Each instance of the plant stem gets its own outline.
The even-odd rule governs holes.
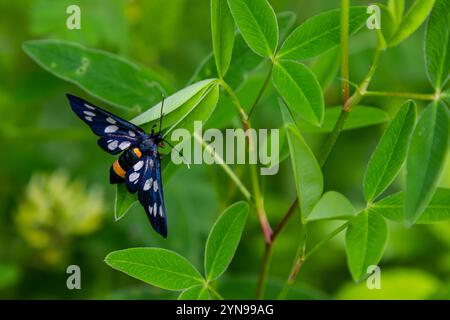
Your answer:
[[[392,97],[405,98],[421,100],[435,100],[436,96],[433,94],[421,94],[417,93],[399,92],[394,92],[374,91],[366,91],[365,95],[368,96],[381,96]]]
[[[365,77],[352,96],[348,99],[346,103],[344,104],[343,109],[344,110],[348,112],[356,105],[360,102],[362,98],[366,95],[368,86],[375,72],[378,65],[379,58],[381,53],[381,49],[377,48],[375,52],[373,60],[368,72]]]
[[[255,207],[263,234],[266,245],[270,245],[271,243],[272,231],[269,223],[267,217],[264,207],[264,202],[260,191],[258,174],[257,169],[258,169],[256,165],[250,165],[251,171],[251,176],[253,188],[253,192]]]
[[[207,286],[209,291],[218,299],[220,300],[224,300],[224,299],[213,287],[208,284]]]
[[[327,242],[346,228],[350,222],[348,221],[347,221],[329,234],[328,236],[320,241],[308,251],[305,255],[304,260],[306,261],[310,256]]]
[[[368,72],[363,80],[353,95],[344,102],[342,110],[333,130],[324,144],[321,150],[320,155],[318,160],[320,165],[324,165],[336,143],[337,140],[341,133],[348,115],[352,108],[360,102],[367,92],[368,86],[373,76],[378,65],[379,57],[382,49],[378,47],[375,52],[374,57]],[[296,277],[302,266],[305,260],[305,256],[300,255],[300,256],[296,258],[290,274],[285,286],[280,294],[279,298],[283,298],[287,293],[290,287],[295,281]],[[343,6],[342,11],[344,11],[349,1],[346,0],[342,0],[341,4]],[[341,85],[348,85],[348,79],[344,79]],[[341,23],[343,29],[348,28],[346,25],[348,22]],[[348,47],[346,52],[345,50],[345,44],[342,54],[348,55]],[[343,66],[348,69],[348,64]],[[346,31],[341,31],[341,35]],[[342,230],[346,227],[342,227]],[[305,245],[302,242],[301,245]]]
[[[259,102],[263,95],[270,81],[271,76],[273,68],[273,62],[272,64],[271,62],[269,71],[259,92],[249,111],[248,116],[248,118],[252,118],[251,117],[255,108]]]
[[[349,0],[341,0],[341,26],[340,30],[341,52],[341,75],[342,97],[343,105],[345,105],[349,97],[349,35]]]
[[[285,214],[282,219],[275,228],[273,233],[272,236],[272,242],[274,242],[277,237],[287,223],[289,219],[295,211],[298,205],[298,198],[296,198],[289,208],[288,210]]]
[[[306,224],[301,223],[300,240],[298,245],[296,254],[292,268],[289,276],[283,288],[278,297],[278,299],[284,299],[287,294],[290,288],[294,283],[296,279],[297,275],[301,268],[305,260],[306,240]]]
[[[251,198],[251,194],[241,181],[228,165],[224,162],[223,158],[218,155],[215,151],[211,149],[210,145],[205,142],[201,136],[199,136],[195,131],[193,135],[195,140],[196,140],[201,144],[202,144],[206,151],[210,153],[214,158],[215,159],[215,163],[218,163],[224,171],[231,179],[242,193],[247,200],[252,200]]]
[[[259,275],[257,286],[256,295],[256,299],[259,300],[263,298],[264,297],[265,285],[267,279],[273,247],[271,242],[270,244],[266,243],[262,260],[261,269]]]
[[[349,113],[346,110],[342,109],[340,113],[339,117],[332,131],[323,145],[320,152],[318,159],[320,166],[323,166],[328,158],[337,141],[337,140],[341,133],[343,129],[345,122],[348,117]]]
[[[234,105],[237,110],[244,128],[244,130],[250,128],[248,117],[245,111],[242,107],[240,103],[240,101],[233,89],[222,79],[220,79],[220,85],[223,87],[230,97],[233,105]]]
[[[253,193],[255,209],[260,223],[264,238],[266,244],[271,242],[272,231],[268,221],[264,206],[264,202],[260,190],[259,178],[257,170],[258,169],[257,165],[250,165],[251,177],[252,184],[253,188]],[[240,103],[239,99],[231,87],[221,78],[220,83],[227,92],[232,100],[233,104],[237,109],[240,115],[243,127],[245,131],[251,128],[251,125],[247,115],[243,109]],[[252,142],[252,135],[248,133],[247,137],[248,149],[248,153],[251,154],[255,151],[255,145],[253,140]]]

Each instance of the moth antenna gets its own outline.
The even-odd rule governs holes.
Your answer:
[[[190,165],[189,163],[180,151],[171,144],[170,142],[165,139],[163,141],[168,144],[171,148],[177,152],[179,156],[183,159],[183,162],[187,165],[188,169],[190,169]]]
[[[163,112],[164,103],[165,97],[163,93],[162,98],[161,106],[160,115],[159,127],[159,131],[160,133],[162,128]]]

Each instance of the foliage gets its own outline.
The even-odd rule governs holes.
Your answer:
[[[382,30],[370,30],[365,27],[368,17],[366,5],[350,6],[343,0],[339,9],[323,0],[317,7],[292,1],[246,0],[204,0],[195,11],[186,0],[156,0],[148,4],[116,0],[103,14],[96,1],[80,1],[89,14],[80,30],[58,30],[64,1],[47,11],[48,0],[40,0],[32,7],[30,30],[14,27],[23,19],[21,4],[14,4],[12,15],[6,9],[0,27],[11,34],[5,45],[13,54],[0,53],[0,79],[10,77],[0,89],[0,108],[6,116],[0,127],[0,140],[7,146],[0,172],[0,207],[15,221],[29,251],[46,250],[47,263],[70,260],[53,258],[70,246],[75,248],[72,257],[86,256],[85,264],[100,288],[82,293],[94,298],[111,291],[132,292],[126,287],[136,285],[135,279],[150,285],[139,291],[143,298],[177,297],[154,287],[177,292],[178,299],[266,298],[310,299],[332,296],[338,298],[427,298],[442,291],[450,281],[446,234],[450,218],[449,139],[450,1],[393,0],[376,4],[381,8]],[[193,121],[202,121],[210,128],[280,128],[280,174],[261,178],[255,165],[194,166],[191,171],[164,159],[163,174],[171,235],[165,243],[149,233],[145,215],[123,185],[119,185],[108,209],[119,223],[100,219],[105,206],[102,193],[96,189],[86,191],[83,183],[71,181],[55,169],[62,166],[89,181],[106,181],[111,159],[101,154],[88,132],[81,131],[62,97],[67,90],[89,95],[102,106],[148,129],[160,119],[161,97],[165,95],[163,133],[167,139],[176,127],[193,131]],[[0,263],[0,291],[20,282],[32,253],[21,253],[24,243],[11,241],[16,238],[7,224],[0,223],[0,242],[13,244],[0,252],[9,261]],[[369,265],[382,266],[384,290],[367,292],[364,282]],[[418,270],[428,261],[433,261],[432,275]],[[71,240],[98,230],[86,243]],[[397,289],[407,283],[416,283],[415,289],[407,292]],[[29,271],[30,277],[40,284],[39,272]],[[349,274],[340,273],[346,255]],[[55,173],[44,175],[33,173],[42,168]],[[211,21],[211,34],[205,33],[205,21]],[[332,282],[325,281],[327,272],[337,276]],[[37,67],[18,52],[20,46]],[[414,267],[403,271],[404,258]],[[55,295],[47,287],[42,296]],[[197,137],[198,142],[207,150],[208,144]],[[106,255],[107,268],[98,260]],[[168,13],[166,19],[156,19],[163,12]],[[335,237],[345,230],[345,240]],[[23,296],[33,296],[33,290],[27,290]],[[121,278],[115,269],[130,276]],[[40,149],[28,143],[35,140]],[[301,271],[302,282],[295,280]],[[350,278],[362,284],[348,283]]]

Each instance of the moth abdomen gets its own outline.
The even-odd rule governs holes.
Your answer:
[[[114,162],[110,168],[110,183],[113,184],[122,183],[125,181],[125,177],[126,173],[131,167],[135,165],[142,156],[140,149],[136,147],[132,149],[128,149],[120,155],[119,159]]]

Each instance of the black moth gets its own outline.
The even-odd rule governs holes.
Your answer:
[[[113,155],[121,154],[119,158],[114,162],[110,169],[110,184],[125,183],[128,191],[132,193],[138,192],[138,198],[146,213],[154,230],[166,238],[167,234],[167,227],[165,207],[162,186],[160,155],[157,148],[165,141],[160,132],[156,133],[152,130],[150,134],[145,133],[142,129],[129,122],[78,97],[67,94],[72,109],[90,128],[99,137],[98,145],[107,152]]]

